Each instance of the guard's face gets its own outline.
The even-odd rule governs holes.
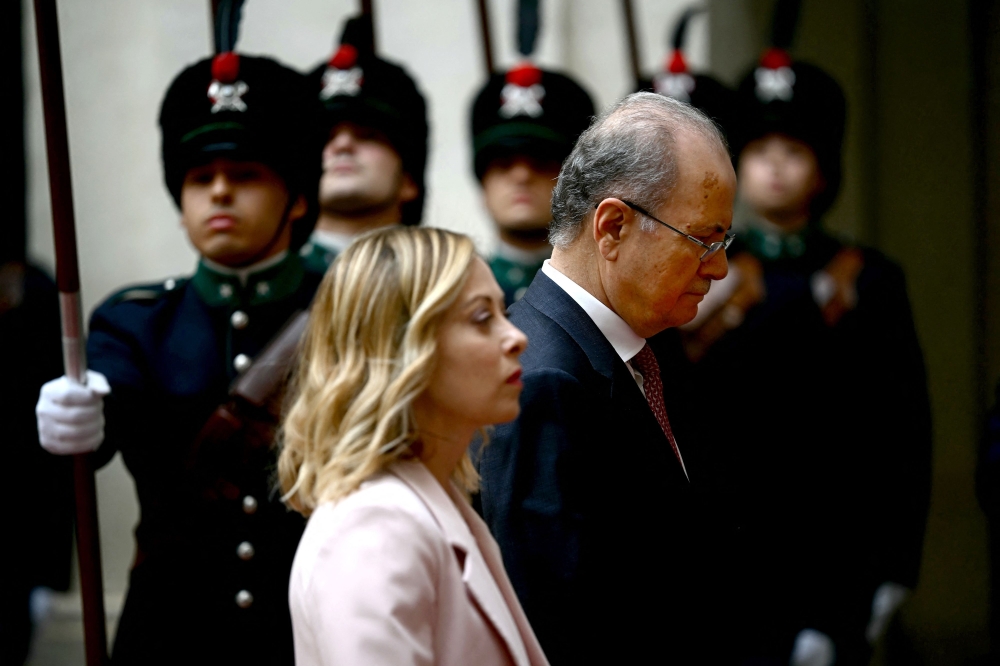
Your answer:
[[[434,423],[449,427],[477,428],[514,419],[519,413],[519,397],[521,389],[519,356],[527,346],[527,337],[506,318],[503,293],[486,263],[477,257],[471,265],[465,286],[455,302],[445,315],[439,332],[436,365],[428,389],[414,404],[421,427],[432,428]]]
[[[604,263],[609,300],[613,308],[639,336],[647,338],[668,328],[682,325],[692,320],[697,313],[698,305],[708,292],[712,281],[724,278],[729,270],[725,252],[718,252],[706,262],[699,261],[705,249],[681,235],[654,222],[648,222],[653,231],[641,230],[643,216],[625,207],[619,240],[608,237],[597,239],[602,253],[614,252],[616,261]],[[731,225],[736,178],[728,157],[701,137],[678,134],[679,168],[678,181],[667,204],[652,213],[661,220],[707,244],[722,240]]]
[[[482,184],[485,204],[493,220],[500,228],[514,231],[543,229],[548,227],[551,217],[551,199],[561,165],[555,160],[538,160],[525,156],[512,156],[493,160],[489,165],[482,179]]]
[[[382,132],[350,123],[340,123],[333,128],[322,155],[323,173],[320,183],[320,206],[327,213],[352,215],[376,212],[414,200],[418,195],[418,191],[411,177],[403,172],[401,158]]]
[[[813,199],[822,189],[824,185],[815,153],[805,142],[780,134],[771,134],[747,144],[739,158],[739,195],[756,213],[777,224],[784,226],[800,226],[808,220],[809,207]]]
[[[216,159],[209,163],[189,170],[182,185],[181,198],[182,223],[192,243],[201,255],[226,266],[239,267],[265,259],[287,249],[290,243],[292,222],[306,213],[306,201],[301,197],[289,208],[289,193],[281,177],[267,165],[261,163]],[[287,213],[288,224],[281,225]]]

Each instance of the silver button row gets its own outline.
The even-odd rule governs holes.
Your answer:
[[[249,368],[252,362],[250,358],[244,354],[239,354],[234,358],[233,365],[237,372],[242,372]]]
[[[255,548],[249,541],[243,541],[238,546],[236,551],[239,558],[244,561],[249,561],[255,556]]]

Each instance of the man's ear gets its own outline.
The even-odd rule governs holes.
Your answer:
[[[592,227],[594,239],[604,259],[610,261],[617,261],[623,226],[631,221],[634,216],[632,210],[620,200],[613,198],[607,198],[599,203],[594,213]]]
[[[417,198],[419,194],[419,189],[410,175],[404,172],[402,175],[402,180],[399,191],[398,200],[400,204],[411,202]]]
[[[303,217],[306,213],[308,209],[308,204],[304,195],[300,194],[297,197],[288,214],[288,222],[291,223]]]

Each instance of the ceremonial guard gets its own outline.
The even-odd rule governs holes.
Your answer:
[[[428,151],[428,128],[426,103],[415,82],[403,68],[380,58],[374,53],[371,17],[367,14],[347,21],[338,47],[330,59],[309,73],[310,85],[322,104],[326,141],[322,151],[323,172],[319,188],[319,215],[313,235],[301,251],[309,269],[323,271],[357,234],[381,227],[401,224],[416,225],[421,222],[426,190],[424,177]]]
[[[37,409],[42,445],[53,453],[81,453],[94,449],[100,465],[119,450],[135,482],[141,513],[129,590],[119,623],[112,657],[114,664],[293,664],[293,653],[287,595],[290,566],[304,524],[300,516],[286,510],[273,488],[272,411],[265,408],[244,410],[233,386],[252,376],[256,386],[283,381],[255,358],[297,312],[306,310],[322,275],[306,271],[296,248],[308,236],[315,218],[321,136],[316,99],[305,77],[269,58],[244,56],[232,51],[233,33],[213,57],[188,66],[168,87],[159,118],[165,181],[189,238],[201,256],[194,275],[125,289],[105,300],[91,316],[88,346],[88,383],[84,387],[65,377],[43,386]]]
[[[693,72],[689,66],[684,49],[690,22],[697,15],[707,11],[705,7],[691,7],[684,12],[673,27],[669,41],[670,51],[664,62],[663,68],[651,78],[640,80],[637,87],[638,91],[649,91],[664,95],[692,105],[711,117],[726,134],[733,123],[734,91],[710,75],[702,72]]]
[[[787,52],[793,19],[777,16],[774,43],[739,86],[736,122],[731,132],[741,198],[748,212],[738,223],[738,236],[730,250],[730,275],[712,289],[684,336],[688,355],[698,363],[694,376],[709,386],[728,376],[730,385],[727,419],[713,419],[713,431],[735,461],[732,485],[742,527],[739,553],[743,642],[752,657],[796,664],[868,664],[871,649],[918,578],[930,490],[931,423],[925,371],[901,269],[878,251],[842,241],[824,231],[821,220],[836,198],[841,179],[841,152],[846,114],[845,98],[838,84],[820,68],[791,60]]]
[[[551,197],[562,162],[570,153],[578,137],[588,126],[595,112],[591,96],[575,81],[566,75],[537,68],[530,59],[535,43],[538,22],[523,14],[537,13],[537,3],[520,3],[519,48],[524,59],[505,73],[494,73],[477,94],[471,113],[471,133],[475,174],[482,187],[485,206],[499,233],[499,245],[489,263],[509,305],[521,297],[552,250],[547,238],[551,217]]]

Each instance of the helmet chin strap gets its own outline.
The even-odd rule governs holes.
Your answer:
[[[250,266],[263,260],[271,251],[277,243],[286,228],[291,222],[289,217],[292,208],[298,199],[298,194],[293,197],[290,193],[288,202],[283,212],[281,221],[271,239],[256,253],[247,261],[242,266]]]

